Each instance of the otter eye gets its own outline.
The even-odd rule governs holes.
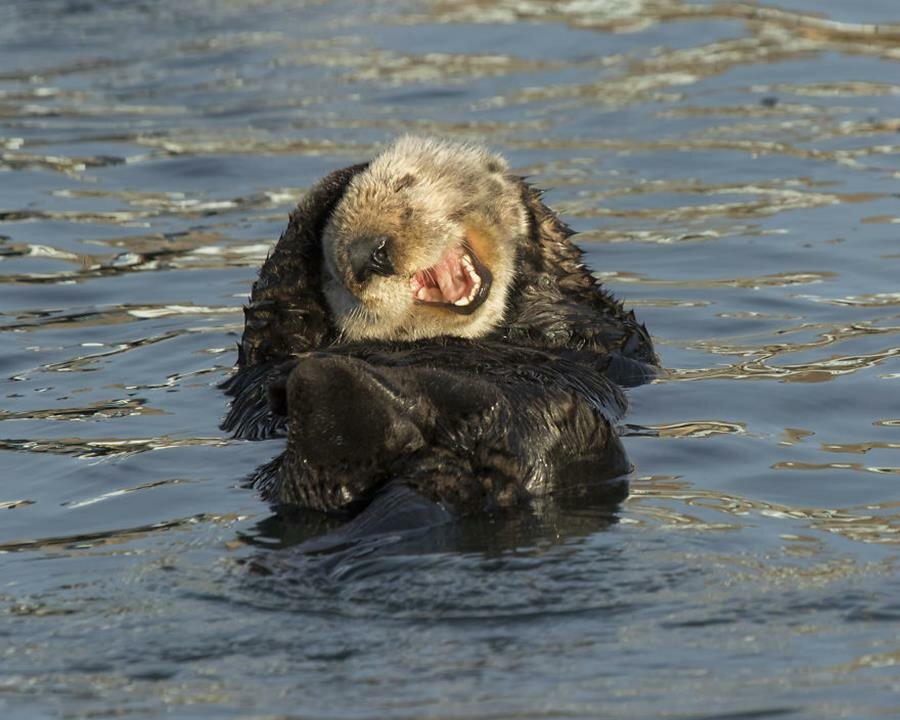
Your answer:
[[[388,250],[389,238],[380,237],[367,237],[357,239],[351,246],[349,256],[352,272],[358,283],[366,282],[373,274],[384,276],[394,275],[395,271]]]

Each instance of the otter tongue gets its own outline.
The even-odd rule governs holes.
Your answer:
[[[459,254],[452,250],[438,263],[432,267],[435,278],[443,296],[445,302],[452,303],[468,295],[468,275],[461,264]]]

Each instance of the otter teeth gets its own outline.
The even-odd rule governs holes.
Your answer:
[[[416,293],[416,299],[427,302],[440,302],[443,300],[443,296],[439,288],[434,288],[423,286]]]
[[[444,303],[462,307],[475,303],[486,282],[479,274],[476,264],[477,260],[468,252],[462,253],[457,251],[450,251],[442,260],[429,268],[419,271],[410,278],[409,283],[414,300],[429,303]]]
[[[461,263],[469,276],[473,283],[473,287],[469,294],[468,299],[469,302],[474,299],[475,295],[480,287],[481,283],[481,279],[475,269],[474,264],[471,258],[467,253],[460,258]]]
[[[460,298],[454,302],[454,305],[459,306],[465,306],[471,303],[475,298],[481,286],[481,278],[473,271],[469,273],[473,281],[473,285],[467,297]]]

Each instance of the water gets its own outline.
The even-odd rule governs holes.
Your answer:
[[[0,714],[5,718],[556,718],[883,717],[900,713],[900,360],[900,161],[900,13],[890,0],[853,3],[777,0],[780,8],[672,1],[368,3],[261,0],[125,2],[7,0],[0,11],[0,468]],[[625,442],[635,467],[631,497],[617,509],[542,504],[521,517],[473,520],[440,534],[334,556],[300,557],[290,549],[324,525],[281,523],[240,481],[281,445],[232,441],[216,428],[226,401],[215,385],[229,375],[249,285],[297,197],[327,171],[370,157],[379,145],[405,129],[482,140],[503,153],[578,230],[590,263],[651,328],[669,376],[632,392]]]

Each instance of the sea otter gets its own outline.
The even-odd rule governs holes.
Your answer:
[[[503,158],[476,145],[404,136],[368,163],[334,171],[313,188],[298,206],[253,287],[239,347],[237,372],[225,385],[235,400],[222,426],[243,438],[267,437],[287,430],[287,450],[258,473],[253,482],[273,504],[355,514],[386,488],[400,488],[458,514],[523,505],[534,495],[588,487],[597,479],[621,476],[629,468],[613,425],[626,409],[620,386],[649,381],[658,362],[647,330],[594,280],[570,238],[573,233],[540,199],[540,193],[510,171]]]

